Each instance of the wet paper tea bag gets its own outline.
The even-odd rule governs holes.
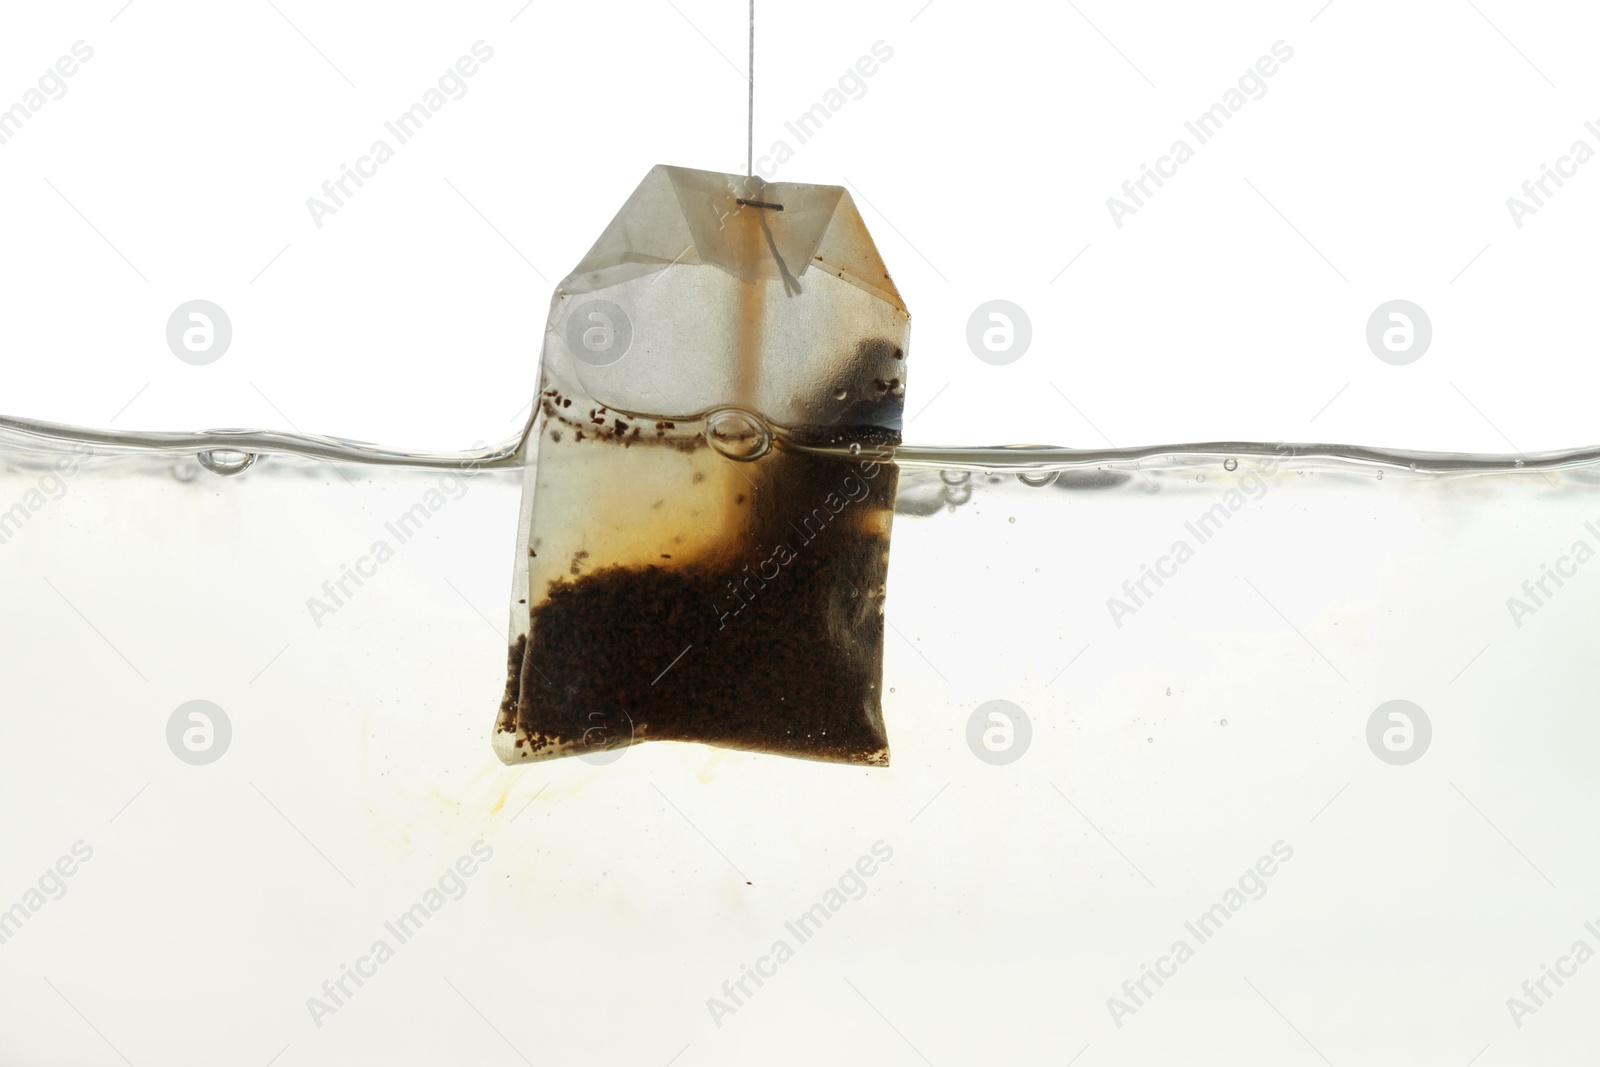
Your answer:
[[[688,741],[829,761],[885,765],[889,756],[880,703],[884,594],[896,470],[888,459],[901,425],[909,316],[848,193],[842,189],[659,166],[652,170],[554,297],[544,343],[540,392],[529,447],[513,608],[509,681],[495,733],[496,750],[506,763],[578,754],[603,762],[638,740]]]

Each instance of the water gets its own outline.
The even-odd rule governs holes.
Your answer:
[[[101,1063],[114,1047],[135,1063],[306,1063],[567,1062],[917,1062],[1068,1062],[1096,1064],[1468,1063],[1578,1063],[1600,1054],[1592,1028],[1600,971],[1565,960],[1600,915],[1598,677],[1589,639],[1600,619],[1600,452],[1494,457],[1227,443],[1127,451],[903,448],[889,579],[884,689],[892,765],[861,769],[664,743],[635,746],[604,766],[576,759],[504,768],[488,743],[502,684],[521,477],[516,443],[462,455],[419,455],[282,435],[62,436],[10,428],[0,449],[0,649],[0,912],[19,904],[0,950],[5,1060]],[[195,699],[219,708],[230,734],[183,716]],[[1534,990],[1545,965],[1574,975]]]

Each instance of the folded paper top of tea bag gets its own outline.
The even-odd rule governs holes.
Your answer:
[[[659,165],[650,172],[575,270],[561,283],[552,301],[544,364],[546,387],[582,392],[608,408],[661,418],[688,418],[726,405],[750,409],[781,426],[898,426],[903,396],[904,337],[909,315],[848,192],[842,187],[786,183]]]

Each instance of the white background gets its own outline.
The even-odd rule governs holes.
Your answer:
[[[1044,442],[1090,447],[1216,438],[1317,441],[1505,452],[1592,444],[1591,246],[1600,164],[1585,168],[1519,230],[1505,201],[1567,150],[1600,112],[1589,53],[1594,15],[1580,4],[1414,3],[1053,4],[812,0],[760,6],[755,141],[760,156],[878,40],[894,55],[777,176],[851,186],[914,315],[908,440],[949,444]],[[296,428],[414,447],[459,448],[513,434],[532,390],[548,296],[653,163],[739,171],[744,164],[744,0],[330,5],[109,0],[95,4],[10,6],[0,44],[0,107],[16,102],[79,39],[95,55],[0,153],[6,414],[128,429]],[[316,227],[305,204],[481,38],[495,58],[337,214]],[[1116,227],[1105,204],[1280,39],[1295,55],[1145,208]],[[164,324],[176,305],[198,297],[219,302],[234,322],[233,347],[213,366],[189,367],[167,351]],[[1394,297],[1417,301],[1434,322],[1432,349],[1407,368],[1380,363],[1363,342],[1371,310]],[[1033,319],[1033,348],[1006,368],[975,360],[963,339],[971,310],[992,297],[1016,301]]]
[[[895,766],[869,772],[679,746],[641,745],[614,774],[571,760],[507,773],[486,744],[500,684],[516,486],[484,479],[322,629],[304,605],[423,494],[422,475],[353,480],[282,462],[243,480],[85,477],[6,548],[0,633],[0,908],[81,834],[101,849],[93,867],[5,948],[0,1058],[64,1062],[431,1063],[596,1062],[916,1062],[1061,1062],[1275,1063],[1569,1063],[1593,1048],[1593,976],[1520,1031],[1502,1004],[1596,914],[1593,634],[1600,612],[1575,586],[1520,629],[1503,601],[1577,535],[1588,496],[1512,482],[1331,478],[1260,504],[1122,631],[1102,605],[1227,484],[1220,469],[1154,497],[1104,492],[1076,529],[1066,495],[1009,485],[930,522],[897,517],[885,676]],[[1600,161],[1582,170],[1519,230],[1505,202],[1599,118],[1588,11],[1505,0],[1158,5],[762,2],[756,144],[761,155],[880,40],[894,55],[778,176],[850,184],[914,315],[908,439],[954,445],[1044,441],[1090,447],[1232,437],[1509,452],[1591,444],[1590,246]],[[0,29],[0,109],[82,39],[95,55],[0,151],[6,414],[131,429],[257,426],[361,437],[400,447],[463,448],[514,433],[533,392],[548,296],[654,163],[737,170],[744,164],[744,0],[333,5],[112,0],[8,10]],[[304,1001],[483,832],[503,854],[465,903],[328,1030],[313,1029]],[[1113,1027],[1104,999],[1282,835],[1302,851],[1271,897],[1125,1030]],[[715,1029],[703,1001],[881,835],[900,849],[892,867],[737,1025]],[[482,39],[495,58],[320,230],[305,203]],[[1105,203],[1281,40],[1294,58],[1121,229]],[[201,696],[232,714],[239,744],[211,774],[172,759],[163,729],[176,706]],[[1426,706],[1439,726],[1436,751],[1407,772],[1372,757],[1364,731],[1376,706],[1399,696]],[[1000,697],[1033,715],[1037,748],[1009,774],[968,751],[968,716]],[[236,336],[222,360],[195,368],[167,350],[168,315],[197,297],[226,307]],[[1434,345],[1409,367],[1380,362],[1364,341],[1372,309],[1400,297],[1428,310]],[[972,309],[998,297],[1028,309],[1034,345],[1008,367],[979,361],[965,342]],[[66,722],[87,724],[91,745],[61,744]]]

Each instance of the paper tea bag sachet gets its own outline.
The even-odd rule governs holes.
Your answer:
[[[495,750],[506,763],[574,755],[605,763],[632,742],[672,739],[842,763],[887,764],[889,750],[880,707],[884,596],[896,470],[889,457],[901,427],[910,318],[847,191],[661,166],[652,170],[554,297],[545,337],[537,412],[530,432],[512,618],[510,675],[495,734]]]

